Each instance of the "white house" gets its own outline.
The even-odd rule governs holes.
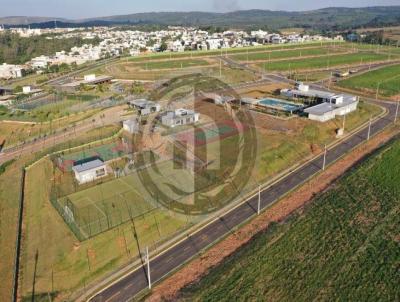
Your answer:
[[[82,184],[93,181],[102,177],[107,176],[107,169],[106,165],[103,161],[99,159],[94,159],[96,160],[89,161],[81,164],[73,165],[72,169],[75,175],[76,180],[81,184]]]
[[[47,68],[48,65],[50,61],[50,58],[46,56],[41,56],[34,58],[31,60],[31,64],[32,68],[37,69],[42,69]]]
[[[130,100],[129,105],[132,107],[138,110],[140,115],[148,115],[152,113],[159,112],[161,109],[161,105],[156,103],[155,102],[144,99],[139,99],[131,101]]]
[[[191,124],[195,123],[199,120],[200,114],[193,111],[194,110],[189,110],[181,108],[173,111],[169,111],[164,114],[161,119],[162,124],[171,127],[175,127],[175,126]]]
[[[0,78],[7,79],[15,78],[19,78],[22,77],[22,72],[23,68],[21,66],[15,65],[11,65],[6,63],[2,63],[4,64],[0,65]]]

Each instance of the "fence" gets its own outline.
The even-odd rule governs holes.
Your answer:
[[[18,208],[18,222],[16,239],[15,252],[14,268],[13,277],[12,300],[14,302],[18,301],[18,289],[19,279],[20,259],[21,249],[22,227],[23,212],[24,204],[24,197],[25,175],[25,169],[22,169],[21,180],[20,194],[20,198]]]

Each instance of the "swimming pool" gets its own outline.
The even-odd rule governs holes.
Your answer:
[[[258,103],[263,106],[273,108],[284,111],[289,112],[294,112],[299,110],[303,108],[303,106],[298,104],[293,103],[280,100],[276,99],[268,98],[266,99],[260,100]]]

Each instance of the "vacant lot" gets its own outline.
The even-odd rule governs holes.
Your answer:
[[[339,86],[346,88],[357,90],[368,93],[376,93],[378,87],[379,89],[379,94],[383,96],[388,97],[394,96],[400,94],[400,65],[392,65],[375,70],[356,76],[350,78],[339,82]]]
[[[332,48],[332,49],[324,47],[312,48],[291,50],[287,50],[273,51],[252,53],[236,55],[231,56],[232,59],[240,61],[265,61],[277,59],[292,58],[298,58],[310,56],[317,56],[333,54],[340,52],[344,52],[345,50],[337,48]]]
[[[78,112],[67,116],[63,118],[56,119],[50,122],[25,122],[21,123],[17,121],[8,121],[6,122],[0,121],[0,142],[3,138],[5,141],[5,147],[9,147],[31,140],[42,137],[47,136],[55,131],[61,131],[62,129],[77,123],[83,120],[91,117],[98,113],[100,109],[96,109],[85,112]]]
[[[183,290],[180,299],[188,301],[247,301],[251,300],[286,301],[329,301],[333,300],[348,301],[393,301],[399,298],[398,286],[399,282],[398,268],[400,256],[399,236],[400,216],[400,206],[399,202],[400,186],[396,176],[400,173],[400,144],[397,140],[339,181],[331,190],[321,195],[304,212],[299,212],[284,223],[271,226],[267,231],[256,236],[251,242],[228,258],[224,263],[213,269],[199,282]]]
[[[185,58],[201,57],[222,55],[223,54],[231,54],[258,52],[268,50],[281,50],[295,48],[303,48],[314,47],[328,45],[343,45],[348,44],[343,42],[311,42],[307,43],[279,44],[281,45],[276,44],[259,46],[251,47],[244,47],[216,50],[192,51],[173,53],[168,52],[151,54],[146,54],[136,57],[130,58],[130,61],[136,62],[143,61],[164,59]]]
[[[264,68],[268,70],[279,71],[294,71],[298,70],[319,69],[323,69],[338,66],[361,64],[366,64],[378,61],[382,61],[388,59],[388,54],[366,53],[354,53],[352,54],[340,55],[326,56],[322,57],[312,58],[301,60],[302,59],[291,60],[275,61],[267,63],[262,63],[258,64],[259,67]]]
[[[154,61],[143,63],[141,63],[134,66],[136,66],[143,70],[165,69],[175,69],[192,67],[209,65],[208,61],[197,59],[195,60],[174,60],[168,61],[170,60],[162,61]]]

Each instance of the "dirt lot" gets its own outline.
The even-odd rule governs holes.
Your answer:
[[[278,93],[279,95],[278,91],[279,91],[284,88],[289,88],[290,85],[282,83],[275,83],[273,84],[263,85],[261,86],[242,89],[238,89],[237,92],[241,94],[242,97],[258,98],[262,98],[266,96],[267,95],[274,95]]]
[[[255,234],[267,228],[271,222],[278,222],[283,220],[294,211],[298,210],[311,201],[314,195],[325,190],[339,177],[364,156],[371,152],[394,136],[400,132],[398,130],[391,128],[380,134],[372,139],[366,144],[359,147],[353,152],[343,158],[324,172],[314,178],[294,192],[272,206],[258,217],[254,219],[247,225],[230,235],[225,239],[214,246],[210,249],[154,288],[151,295],[145,301],[169,301],[176,300],[180,289],[189,284],[195,282],[210,270],[209,269],[221,263],[224,259],[250,240]]]

